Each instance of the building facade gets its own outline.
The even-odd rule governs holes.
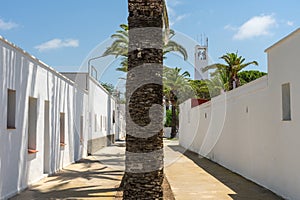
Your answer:
[[[69,74],[63,75],[0,36],[0,105],[1,109],[0,124],[0,199],[5,199],[16,194],[33,183],[92,153],[113,142],[118,120],[116,120],[115,112],[117,107],[115,99],[95,80],[86,73],[73,73],[73,77]]]

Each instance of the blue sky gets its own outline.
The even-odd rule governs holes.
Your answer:
[[[44,62],[60,71],[77,71],[88,56],[97,56],[97,51],[92,52],[95,47],[105,49],[105,44],[109,44],[109,36],[119,29],[119,24],[127,22],[127,0],[119,0],[104,1],[100,0],[88,0],[84,1],[74,0],[57,1],[35,0],[25,1],[19,0],[1,1],[0,14],[0,34],[7,39]],[[249,61],[258,60],[260,67],[250,67],[250,69],[258,69],[267,72],[267,59],[264,50],[268,47],[299,27],[300,19],[299,9],[300,3],[295,0],[278,1],[272,0],[262,0],[244,1],[230,0],[226,1],[216,0],[207,1],[201,0],[167,0],[171,27],[186,39],[200,42],[201,34],[205,34],[209,39],[209,53],[212,62],[220,62],[219,57],[227,52],[238,52]],[[190,63],[178,62],[181,58],[172,54],[166,62],[170,65],[182,65],[178,67],[192,66],[193,59],[190,55]],[[112,69],[118,65],[118,61],[110,60],[93,63],[100,68],[109,62]],[[112,76],[113,70],[109,69],[105,76]],[[191,52],[193,47],[187,45]],[[179,38],[179,42],[186,41]]]

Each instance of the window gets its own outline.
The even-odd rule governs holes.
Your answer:
[[[36,148],[37,130],[37,115],[38,117],[37,108],[37,99],[32,97],[29,97],[28,117],[28,152],[31,153],[36,153],[37,151],[36,152],[37,146]]]
[[[290,90],[290,83],[286,83],[282,85],[282,117],[283,121],[290,121],[291,119],[291,107]]]
[[[113,114],[112,119],[113,125],[115,122],[115,110],[113,110]]]
[[[17,91],[8,89],[7,104],[7,129],[15,129],[16,127],[15,121],[16,119],[15,114],[16,116],[16,92]]]
[[[60,146],[65,146],[65,113],[60,113]]]

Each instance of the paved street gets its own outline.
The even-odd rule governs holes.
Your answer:
[[[187,151],[178,145],[177,141],[167,141],[165,144],[165,154],[167,166],[165,168],[165,173],[173,192],[175,199],[182,200],[208,199],[215,200],[225,200],[229,199],[238,200],[277,200],[282,199],[273,193],[258,185],[230,171],[219,165],[199,156],[192,152]]]
[[[32,186],[31,188],[23,192],[19,195],[10,199],[17,200],[23,200],[40,199],[38,200],[51,199],[101,199],[105,200],[114,199],[123,175],[124,167],[124,147],[112,146],[103,149],[95,154],[95,156],[91,156],[67,167],[59,173],[49,177],[45,178]]]
[[[165,140],[165,173],[176,199],[181,200],[210,199],[259,200],[274,200],[281,199],[273,193],[214,163],[191,152],[186,152],[183,148],[178,145],[178,141]],[[125,148],[121,145],[116,145],[102,149],[91,156],[79,162],[69,166],[59,173],[44,179],[34,185],[29,189],[14,197],[13,200],[20,199],[24,200],[35,199],[114,199],[124,171],[124,154]]]

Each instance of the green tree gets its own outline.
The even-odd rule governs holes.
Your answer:
[[[166,110],[166,116],[164,126],[167,127],[172,127],[172,110]],[[179,112],[177,109],[176,114],[177,120],[176,124],[177,123],[179,122],[178,118],[179,120]]]
[[[211,65],[204,68],[203,71],[206,71],[211,69],[215,69],[215,70],[212,74],[212,76],[217,76],[215,75],[219,74],[219,78],[222,79],[223,84],[224,82],[224,87],[226,91],[231,90],[235,88],[240,86],[240,81],[238,76],[238,72],[250,65],[257,65],[259,64],[255,61],[244,63],[245,62],[245,58],[244,58],[236,53],[228,53],[219,58],[224,60],[226,64],[219,64],[221,63]]]
[[[192,98],[207,99],[210,99],[211,95],[210,97],[210,92],[208,87],[208,83],[206,82],[209,80],[190,80],[189,82],[193,91],[194,95],[193,94]]]
[[[172,110],[171,133],[171,138],[175,138],[177,131],[177,121],[176,110],[178,110],[178,103],[180,103],[186,100],[189,95],[185,95],[192,93],[189,91],[192,91],[189,82],[190,73],[186,71],[182,73],[181,72],[181,68],[171,68],[165,67],[164,69],[163,78],[164,94],[166,103],[168,101],[172,102],[171,103]]]
[[[210,79],[202,80],[190,80],[191,89],[192,88],[194,93],[193,98],[196,98],[209,100],[214,97],[220,95],[221,91],[225,91],[225,87],[223,82],[222,81],[219,76],[215,76]]]
[[[163,16],[165,16],[166,7],[163,0],[156,0],[152,1],[146,0],[128,0],[128,10],[129,14],[128,19],[129,29],[134,29],[141,35],[141,39],[136,37],[129,31],[129,46],[136,50],[128,51],[128,68],[126,84],[126,148],[125,173],[123,179],[123,200],[140,199],[154,199],[163,200],[163,194],[162,186],[163,178],[163,138],[162,129],[158,131],[152,129],[150,130],[144,128],[151,123],[158,124],[155,128],[162,126],[163,110],[155,110],[156,118],[149,116],[152,107],[156,104],[162,106],[163,94],[162,78],[163,70],[163,57],[162,48],[150,48],[142,47],[140,50],[139,47],[146,43],[162,46],[163,42]],[[143,28],[154,27],[153,32],[146,33],[152,36],[147,35],[143,35]],[[147,84],[140,86],[136,89],[138,81],[144,80]],[[138,66],[148,66],[141,70]],[[155,83],[147,83],[153,80],[155,80]],[[138,135],[141,134],[146,137]]]
[[[238,73],[238,75],[241,85],[243,85],[255,80],[263,76],[267,75],[267,73],[255,70],[251,70],[249,71],[242,71]]]
[[[113,94],[114,90],[114,85],[110,83],[107,83],[101,82],[101,85],[111,94]]]
[[[113,56],[117,57],[121,57],[122,61],[121,62],[122,67],[116,69],[119,71],[127,72],[128,60],[127,62],[128,52],[129,37],[128,32],[128,25],[126,24],[121,24],[120,26],[121,30],[116,31],[116,33],[110,36],[113,40],[113,42],[110,47],[108,47],[104,53],[103,52],[102,56],[114,55]]]
[[[117,57],[121,57],[121,67],[117,68],[118,71],[127,72],[128,62],[127,58],[128,50],[128,25],[124,24],[120,25],[121,30],[119,30],[114,34],[110,37],[114,40],[110,47],[108,47],[102,56],[114,55],[117,59]],[[167,34],[163,34],[164,45],[163,46],[163,51],[164,59],[168,53],[172,52],[176,52],[183,56],[184,60],[187,60],[188,56],[186,49],[184,47],[173,40],[172,40],[175,35],[175,31],[171,29],[172,30],[168,30],[164,31],[169,33]]]

